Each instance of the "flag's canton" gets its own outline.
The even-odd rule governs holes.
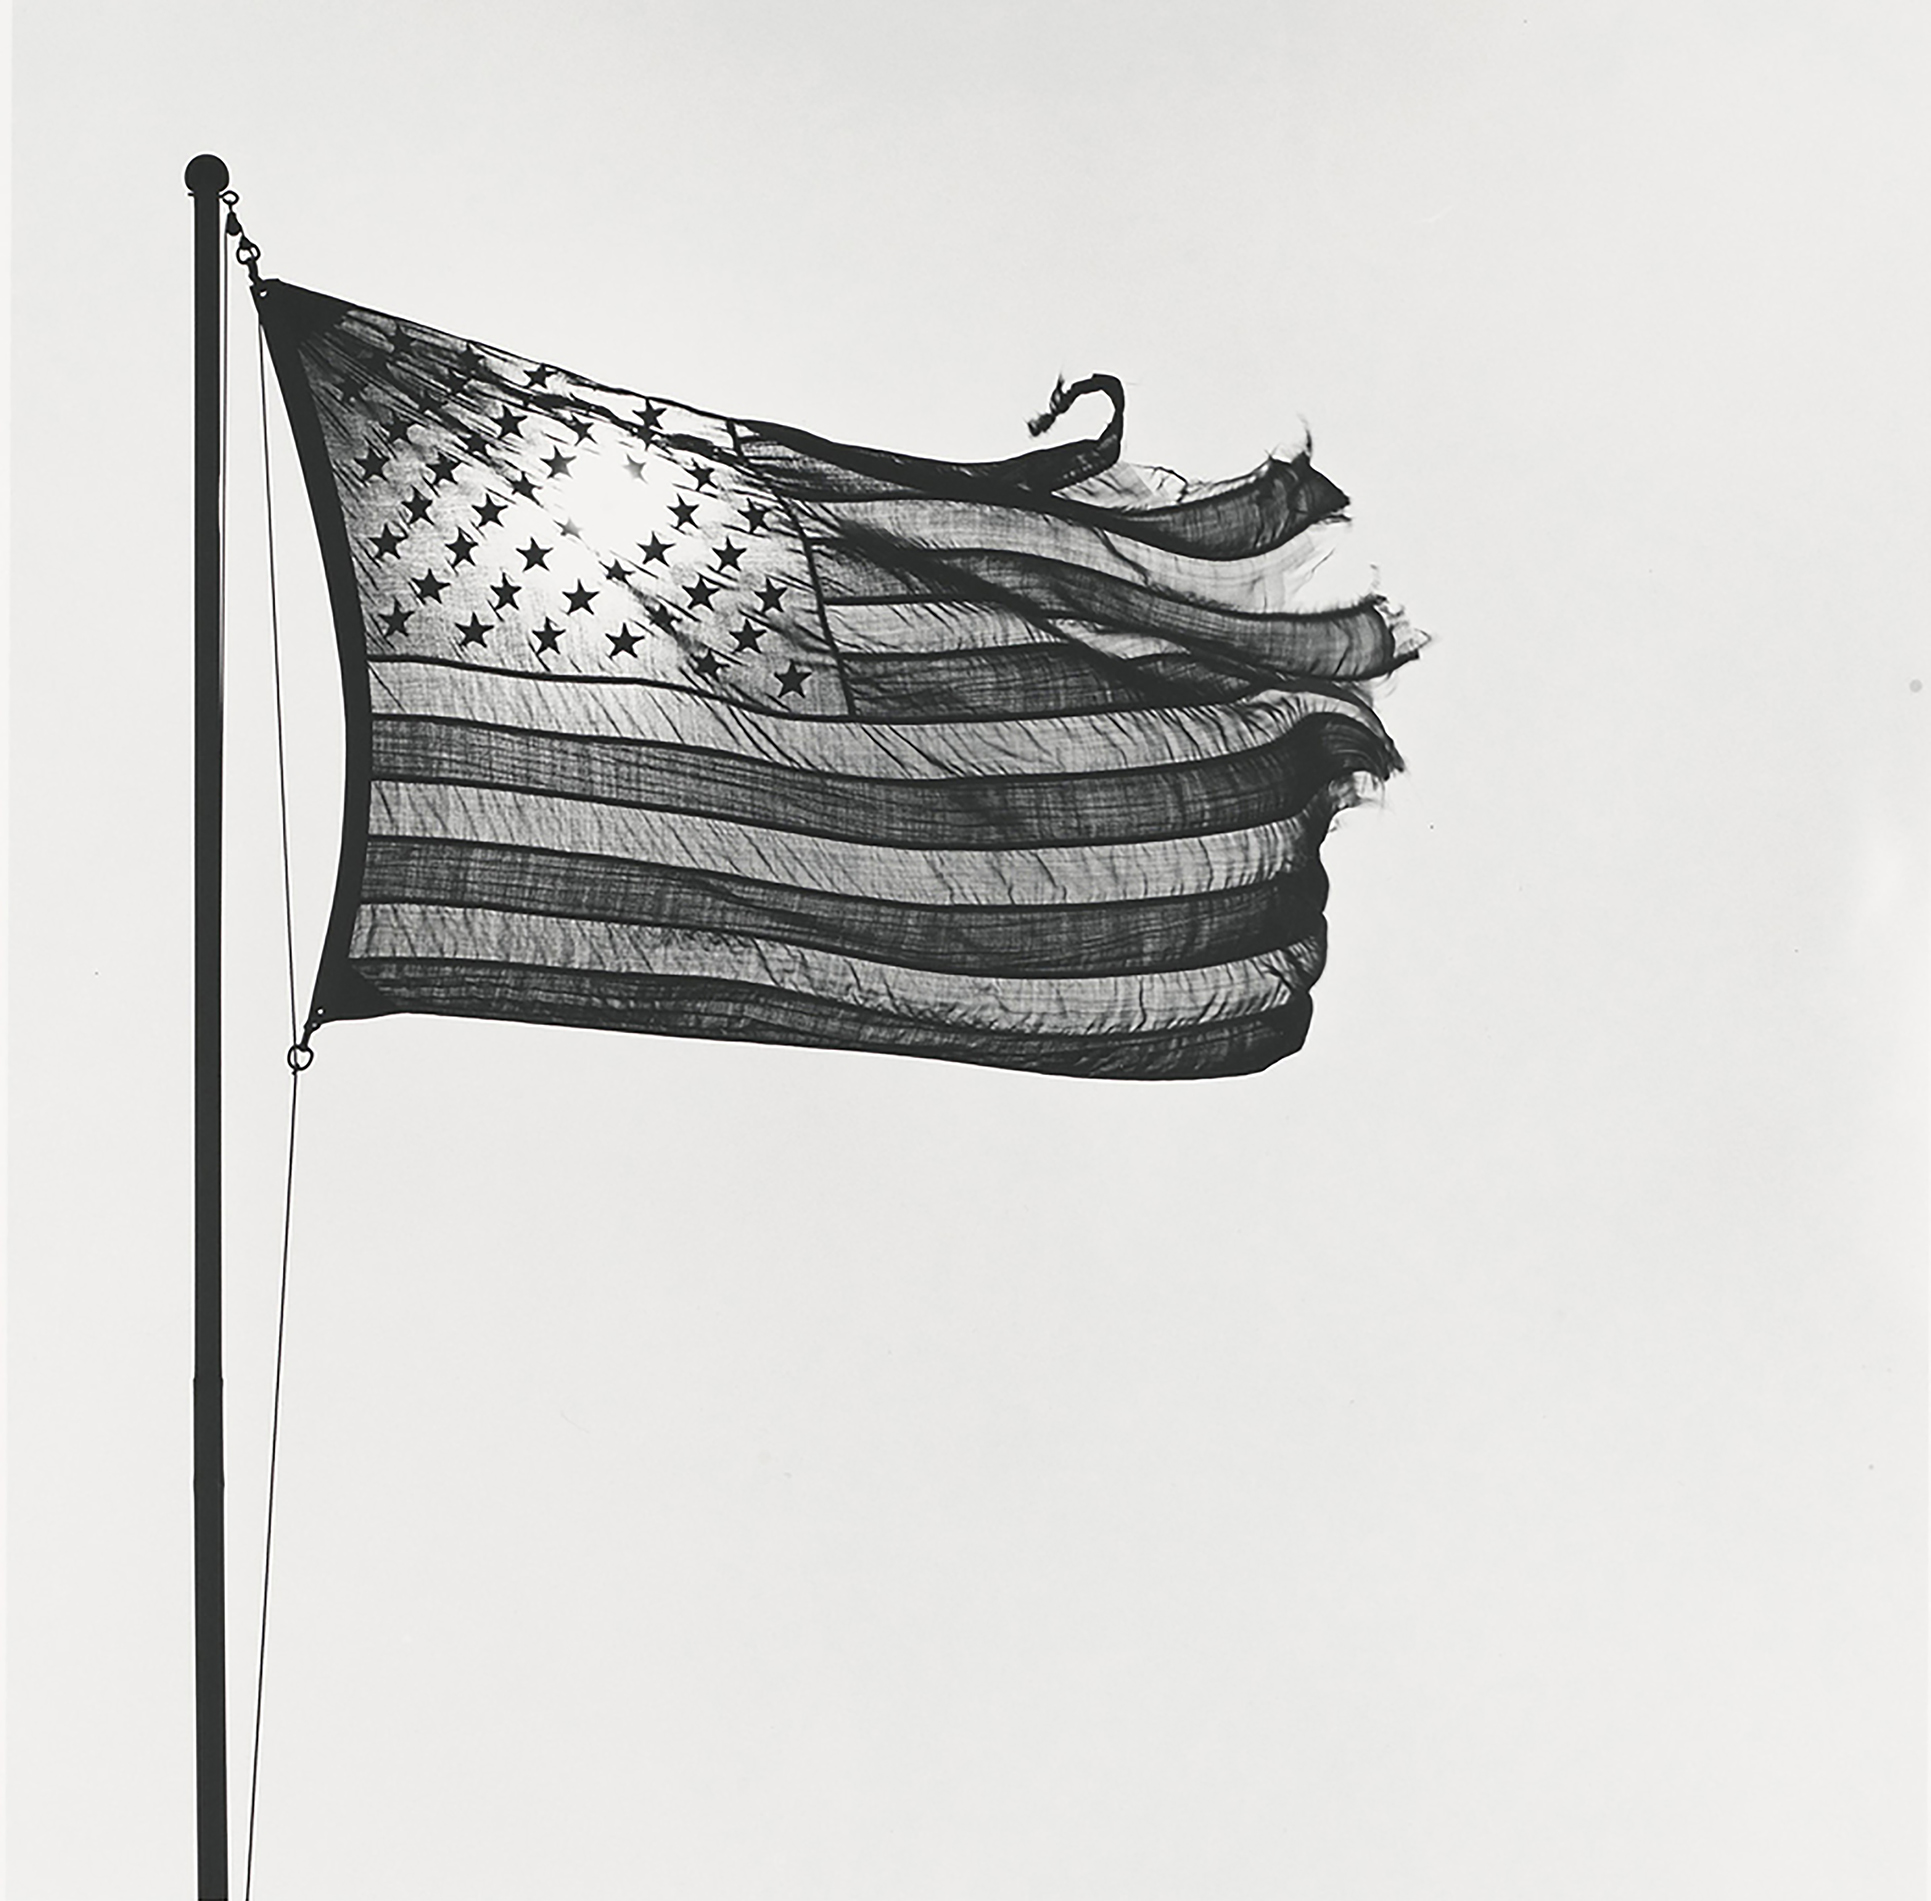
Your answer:
[[[353,309],[306,341],[310,376],[342,506],[371,659],[408,655],[498,672],[639,680],[805,717],[846,714],[849,702],[826,634],[804,544],[784,503],[740,459],[728,422]]]

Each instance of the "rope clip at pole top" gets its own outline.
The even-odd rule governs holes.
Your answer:
[[[220,201],[228,207],[225,223],[225,234],[238,240],[236,251],[237,260],[247,269],[251,293],[258,301],[262,294],[263,285],[258,268],[260,249],[247,235],[235,208],[239,202],[239,194],[231,188],[220,192]]]

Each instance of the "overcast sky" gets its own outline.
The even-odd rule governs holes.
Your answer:
[[[190,1487],[189,206],[185,162],[227,160],[269,273],[565,366],[850,441],[984,458],[1023,448],[1055,374],[1105,370],[1128,385],[1127,455],[1202,477],[1247,469],[1308,427],[1361,535],[1432,645],[1383,713],[1411,768],[1329,848],[1331,959],[1304,1053],[1254,1079],[1132,1086],[931,1063],[403,1017],[324,1029],[304,1083],[255,1887],[264,1900],[674,1896],[678,1901],[1916,1901],[1923,1884],[1924,1241],[1926,1233],[1926,24],[1902,5],[20,3],[16,10],[8,1891],[20,1901],[188,1895],[193,1881]],[[286,1105],[287,1042],[256,373],[246,300],[235,296],[230,611],[228,1449],[236,1831],[245,1811]],[[303,1000],[334,877],[340,694],[313,536],[273,419]]]

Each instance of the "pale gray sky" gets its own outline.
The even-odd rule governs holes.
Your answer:
[[[1310,428],[1393,592],[1438,639],[1384,705],[1413,769],[1330,843],[1332,950],[1307,1051],[1259,1078],[1195,1085],[1101,1085],[896,1060],[401,1018],[324,1030],[304,1095],[257,1879],[263,1901],[666,1895],[685,1901],[1533,1901],[1906,1900],[1922,1893],[1925,1084],[1925,21],[1902,6],[1061,4],[100,5],[16,7],[9,1894],[28,1901],[191,1892],[187,158],[224,155],[270,272],[631,386],[926,454],[1008,454],[1060,370],[1126,379],[1129,457],[1220,476]],[[229,1472],[238,1830],[248,1734],[285,1099],[280,906],[251,341],[237,294],[231,629]],[[278,463],[303,994],[330,892],[339,761],[334,661],[302,494]]]

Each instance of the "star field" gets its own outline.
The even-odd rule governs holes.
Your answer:
[[[786,510],[738,458],[725,421],[579,381],[560,371],[362,312],[348,312],[305,344],[321,427],[336,477],[372,655],[411,654],[500,669],[566,676],[635,678],[797,715],[836,715],[848,710],[835,659],[822,628],[803,544]]]

